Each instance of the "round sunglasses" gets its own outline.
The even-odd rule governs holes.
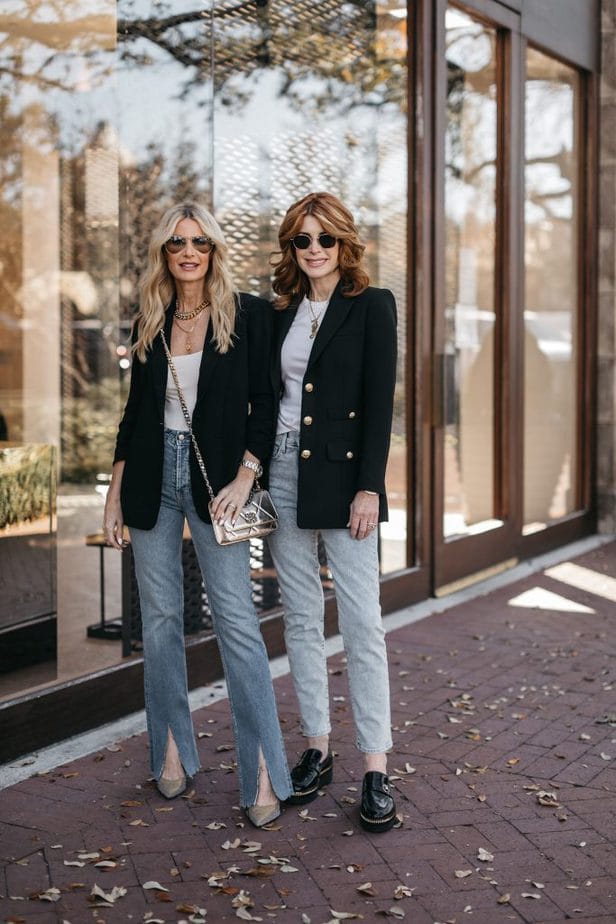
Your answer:
[[[313,240],[313,238],[307,233],[300,233],[291,238],[291,242],[296,249],[300,250],[304,250],[309,248]],[[337,238],[332,235],[322,231],[317,237],[317,240],[320,247],[324,249],[331,249],[337,244]]]
[[[193,246],[199,252],[205,254],[211,252],[215,245],[213,241],[207,237],[202,235],[189,238],[173,235],[163,245],[165,250],[171,254],[177,254],[186,248],[189,239]]]

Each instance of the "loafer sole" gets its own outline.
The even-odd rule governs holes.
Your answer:
[[[389,815],[381,819],[372,818],[365,816],[360,812],[360,825],[366,830],[373,833],[381,833],[390,830],[396,822],[397,818],[395,807],[393,812]]]
[[[331,783],[333,779],[333,765],[319,772],[319,780],[313,786],[308,789],[302,790],[294,793],[285,800],[287,804],[296,805],[302,805],[310,802],[317,798],[318,792],[322,787]]]

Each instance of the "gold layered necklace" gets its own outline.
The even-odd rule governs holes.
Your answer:
[[[186,335],[185,344],[185,350],[187,354],[192,353],[192,345],[191,336],[194,332],[198,322],[196,320],[192,327],[193,328],[188,329],[182,326],[176,318],[175,322],[178,328]]]
[[[177,307],[174,312],[174,317],[178,320],[184,321],[191,320],[196,317],[210,305],[209,301],[206,296],[196,307],[187,311],[182,310]]]

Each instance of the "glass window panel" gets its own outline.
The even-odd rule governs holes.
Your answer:
[[[406,567],[406,506],[407,502],[405,400],[406,322],[406,185],[407,181],[406,14],[401,4],[392,0],[354,4],[333,0],[320,2],[317,17],[311,0],[273,0],[267,4],[239,7],[231,0],[214,5],[214,79],[217,90],[214,102],[214,200],[216,212],[231,243],[235,272],[243,288],[262,294],[269,293],[269,255],[276,245],[278,226],[289,204],[310,191],[325,189],[341,197],[354,213],[367,249],[372,284],[392,288],[397,301],[399,322],[399,359],[392,446],[387,477],[390,505],[390,522],[381,526],[381,567],[384,572]]]
[[[446,65],[447,81],[445,149],[445,285],[446,293],[443,378],[445,388],[444,491],[443,533],[446,538],[484,530],[494,524],[494,376],[496,189],[497,129],[496,32],[453,7],[446,10]]]
[[[525,130],[525,304],[524,533],[532,533],[576,509],[577,447],[577,416],[578,222],[578,147],[576,139],[577,73],[571,68],[532,48],[527,52]]]
[[[373,282],[393,288],[399,307],[400,356],[392,455],[388,476],[392,514],[381,538],[383,571],[406,567],[406,440],[404,394],[406,290],[406,19],[402,5],[391,0],[357,5],[331,0],[321,3],[317,19],[310,3],[273,2],[244,5],[183,0],[4,0],[0,30],[5,66],[0,73],[0,207],[2,214],[0,357],[0,556],[14,568],[18,552],[24,569],[34,568],[42,586],[13,585],[20,602],[0,601],[0,618],[50,617],[50,628],[29,668],[0,675],[0,699],[54,679],[65,680],[121,661],[120,642],[86,635],[100,615],[99,563],[105,561],[106,621],[122,617],[120,556],[85,542],[100,526],[118,419],[126,392],[130,363],[127,338],[137,303],[137,284],[152,224],[168,203],[190,194],[213,207],[228,235],[238,282],[246,289],[268,294],[276,226],[290,201],[311,188],[329,188],[343,197],[355,212],[367,243]],[[16,477],[36,480],[38,501],[31,512],[11,510],[2,501]],[[277,602],[269,584],[254,593],[264,610]]]

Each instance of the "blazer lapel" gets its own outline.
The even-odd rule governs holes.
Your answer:
[[[215,369],[222,355],[216,350],[213,340],[213,334],[211,321],[209,321],[200,367],[197,391],[197,404],[201,400],[207,389],[212,378]]]
[[[274,348],[272,352],[271,375],[271,380],[275,395],[279,396],[281,385],[281,352],[285,337],[286,337],[296,315],[299,298],[296,298],[289,307],[281,311],[276,311],[275,315],[274,336]]]
[[[150,360],[156,399],[160,420],[164,420],[164,413],[167,379],[168,366],[166,356],[160,335],[157,335],[154,341]],[[170,344],[173,321],[173,313],[175,309],[175,298],[167,310],[163,330],[168,344]]]
[[[331,298],[315,339],[308,362],[308,368],[315,363],[335,333],[345,321],[354,302],[354,298],[345,298],[342,294],[339,282]]]

